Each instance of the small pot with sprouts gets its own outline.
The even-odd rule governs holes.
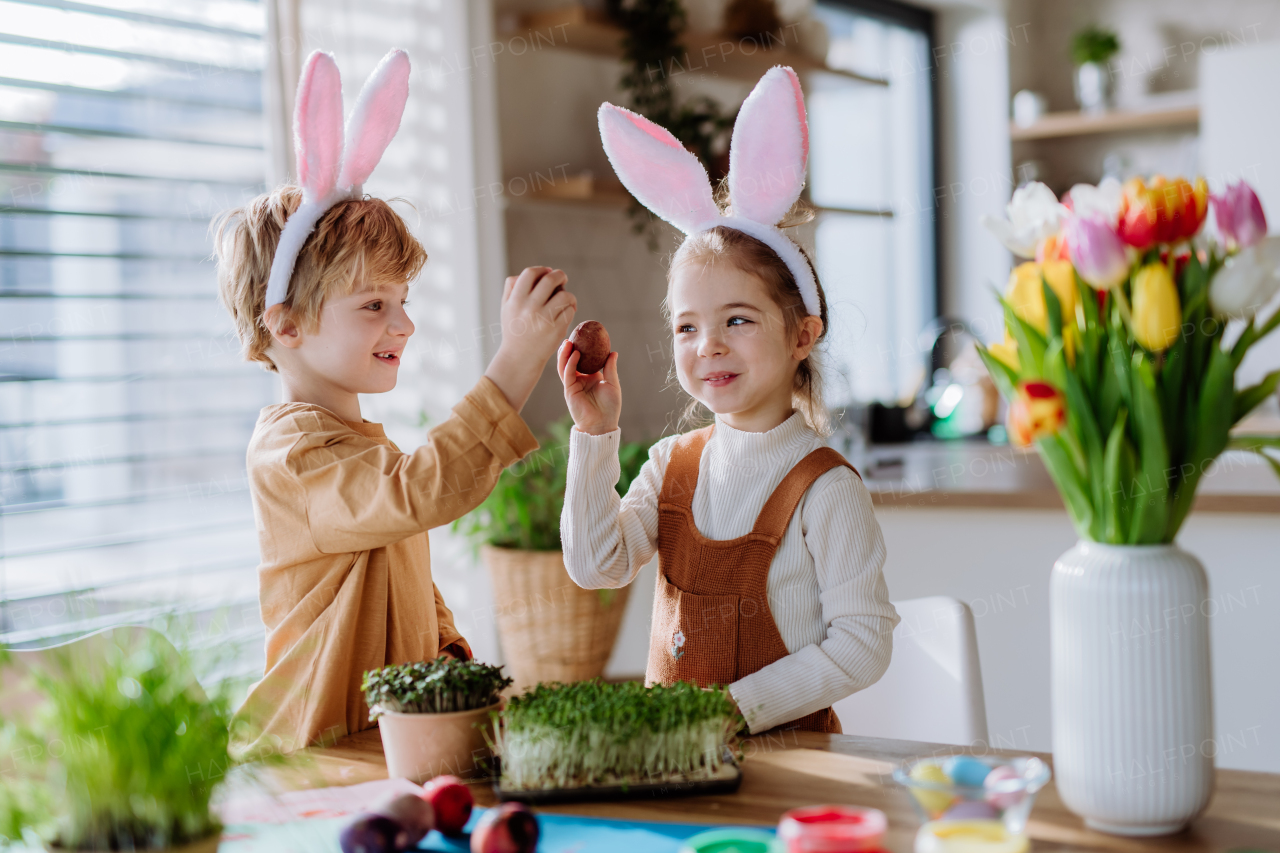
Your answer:
[[[365,672],[362,687],[372,720],[378,720],[389,775],[422,782],[445,773],[466,779],[484,777],[492,755],[485,737],[490,718],[502,708],[502,691],[513,683],[496,666],[442,656],[433,661],[389,666]]]

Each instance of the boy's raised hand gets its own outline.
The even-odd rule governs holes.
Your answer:
[[[617,368],[619,354],[615,351],[610,353],[602,370],[594,374],[582,374],[577,372],[577,364],[582,354],[566,339],[561,345],[557,357],[557,366],[564,388],[566,402],[578,430],[595,435],[605,434],[618,428],[621,405],[621,391]]]
[[[518,275],[506,278],[500,313],[503,341],[485,373],[503,392],[513,407],[519,412],[527,401],[547,362],[567,332],[576,310],[576,298],[566,289],[567,275],[561,270],[544,267],[528,267]]]

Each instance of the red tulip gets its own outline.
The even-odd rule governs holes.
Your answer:
[[[1180,177],[1171,183],[1161,176],[1155,176],[1149,186],[1139,177],[1125,183],[1117,230],[1124,242],[1139,249],[1146,249],[1156,243],[1170,243],[1191,238],[1200,228],[1208,211],[1208,188],[1203,178],[1197,178],[1194,185]]]
[[[1066,422],[1066,408],[1064,396],[1055,386],[1041,380],[1026,380],[1019,383],[1016,395],[1009,408],[1007,426],[1011,442],[1016,446],[1027,447],[1037,440],[1056,434]]]

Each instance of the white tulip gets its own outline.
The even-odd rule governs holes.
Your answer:
[[[1082,219],[1101,217],[1114,229],[1118,223],[1120,208],[1123,198],[1123,187],[1120,181],[1113,177],[1107,177],[1098,185],[1078,184],[1073,186],[1068,194],[1071,201],[1072,212]]]
[[[1213,311],[1220,316],[1247,319],[1254,315],[1280,292],[1280,235],[1268,237],[1228,258],[1210,283],[1209,300]]]
[[[981,221],[1009,250],[1020,257],[1033,258],[1039,242],[1058,233],[1068,212],[1058,201],[1052,190],[1043,183],[1031,182],[1016,190],[1007,208],[1008,221],[984,215]]]

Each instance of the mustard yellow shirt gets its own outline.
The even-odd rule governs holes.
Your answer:
[[[290,751],[372,727],[360,687],[364,672],[378,667],[435,658],[445,645],[463,641],[432,577],[427,530],[451,522],[475,508],[489,494],[502,470],[539,446],[526,425],[493,382],[483,377],[454,409],[452,417],[430,431],[428,442],[412,453],[402,453],[375,422],[346,422],[322,407],[298,402],[264,407],[247,451],[247,467],[261,551],[259,573],[261,614],[267,630],[265,675],[251,687],[239,714],[259,732],[255,741],[236,740],[236,751]]]

